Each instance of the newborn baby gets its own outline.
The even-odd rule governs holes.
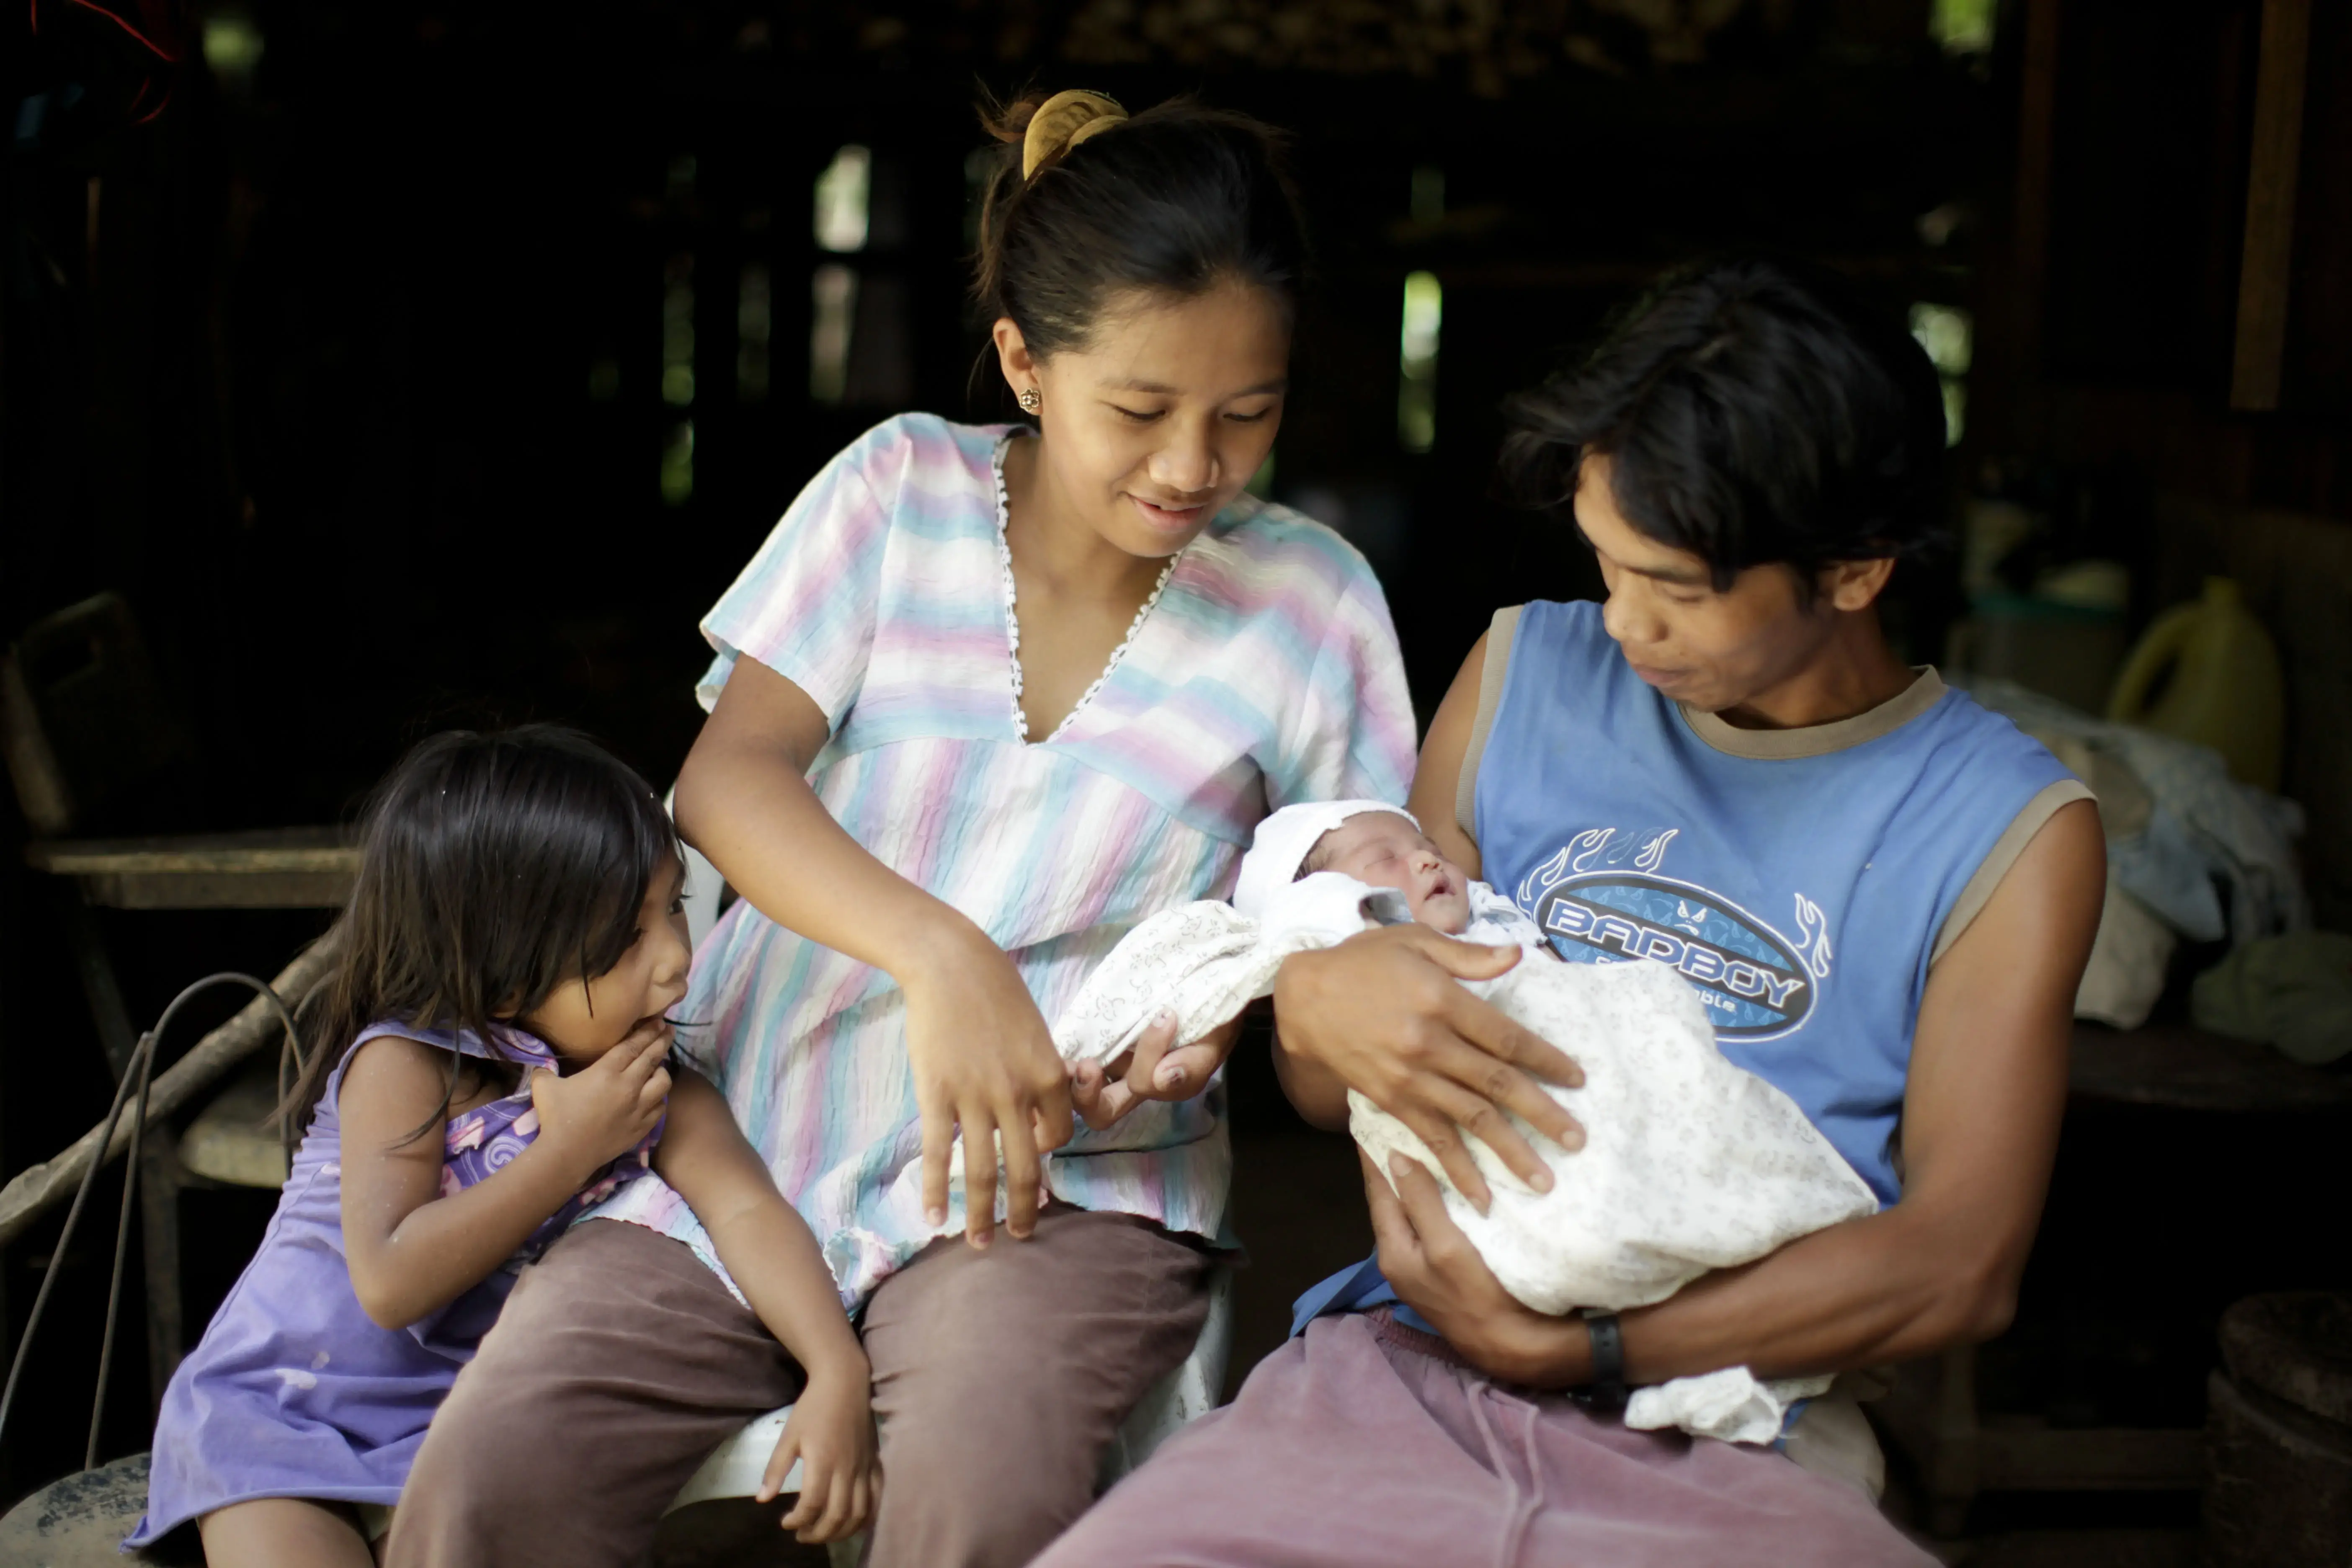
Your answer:
[[[1402,892],[1409,920],[1466,940],[1490,945],[1520,945],[1549,952],[1538,927],[1508,900],[1444,858],[1409,813],[1368,802],[1335,802],[1290,806],[1265,818],[1244,863],[1233,906],[1243,913],[1261,918],[1288,883],[1320,873],[1336,873],[1371,887]]]
[[[1416,921],[1465,940],[1528,950],[1510,972],[1468,988],[1578,1059],[1586,1078],[1580,1089],[1547,1088],[1586,1129],[1582,1151],[1564,1151],[1518,1118],[1513,1122],[1554,1171],[1553,1190],[1538,1194],[1476,1139],[1467,1144],[1494,1196],[1483,1215],[1445,1182],[1436,1160],[1407,1127],[1351,1090],[1350,1131],[1381,1170],[1401,1152],[1439,1177],[1449,1212],[1511,1295],[1538,1311],[1620,1310],[1661,1301],[1702,1273],[1753,1260],[1809,1232],[1876,1209],[1870,1190],[1785,1094],[1722,1057],[1697,994],[1675,971],[1655,963],[1566,963],[1554,958],[1535,924],[1506,898],[1444,858],[1407,813],[1376,801],[1290,806],[1267,817],[1244,859],[1232,905],[1201,901],[1144,920],[1090,976],[1054,1029],[1066,1060],[1115,1062],[1164,1007],[1175,1015],[1179,1042],[1196,1040],[1270,988],[1289,953],[1333,944],[1371,924]],[[1825,1388],[1826,1378],[1767,1384],[1737,1367],[1637,1392],[1626,1422],[1759,1443],[1776,1438],[1787,1404]]]

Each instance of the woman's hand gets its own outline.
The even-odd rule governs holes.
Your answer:
[[[1279,1049],[1324,1070],[1407,1125],[1433,1154],[1456,1189],[1485,1213],[1491,1196],[1464,1142],[1465,1132],[1484,1142],[1509,1169],[1539,1191],[1549,1191],[1553,1176],[1540,1155],[1507,1119],[1506,1110],[1518,1116],[1569,1151],[1583,1146],[1583,1130],[1537,1079],[1571,1088],[1581,1086],[1584,1074],[1572,1059],[1456,983],[1498,976],[1521,959],[1517,951],[1466,944],[1415,924],[1369,931],[1328,950],[1299,953],[1284,962],[1275,990]]]
[[[540,1142],[562,1152],[584,1183],[590,1174],[639,1144],[661,1122],[672,1080],[664,1065],[675,1031],[665,1020],[644,1022],[594,1062],[566,1077],[542,1068],[530,1073],[530,1089],[541,1128]]]
[[[1089,1127],[1101,1131],[1114,1124],[1146,1100],[1181,1101],[1200,1094],[1229,1057],[1240,1035],[1244,1016],[1239,1014],[1187,1045],[1176,1047],[1177,1022],[1172,1015],[1163,1012],[1122,1058],[1108,1064],[1081,1063],[1069,1070],[1075,1107]]]
[[[951,1144],[960,1131],[965,1145],[967,1240],[977,1248],[992,1239],[1000,1136],[1007,1188],[1007,1228],[1017,1240],[1031,1235],[1042,1200],[1042,1156],[1068,1141],[1075,1128],[1067,1072],[1036,1005],[1013,963],[994,943],[966,921],[921,963],[907,965],[901,980],[907,1001],[908,1047],[921,1121],[923,1202],[929,1224],[943,1224],[947,1213]]]
[[[873,1520],[882,1485],[870,1400],[870,1373],[861,1355],[855,1365],[831,1373],[814,1373],[794,1405],[764,1473],[756,1499],[764,1504],[780,1495],[794,1459],[802,1461],[803,1472],[797,1502],[780,1521],[803,1543],[819,1544],[840,1540],[865,1529]]]
[[[1394,1187],[1360,1148],[1381,1270],[1401,1299],[1423,1315],[1464,1358],[1493,1377],[1521,1384],[1564,1385],[1588,1381],[1590,1369],[1564,1363],[1582,1336],[1579,1325],[1535,1311],[1509,1295],[1446,1210],[1438,1183],[1424,1166],[1401,1154],[1391,1159]]]

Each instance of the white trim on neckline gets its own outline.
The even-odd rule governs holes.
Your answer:
[[[1061,736],[1089,704],[1118,668],[1163,594],[1183,550],[1169,557],[1146,600],[1141,604],[1121,641],[1112,649],[1105,667],[1042,742],[1033,742],[1029,722],[1022,703],[1025,679],[1020,660],[1020,626],[1017,609],[1017,591],[1009,541],[1009,495],[1005,475],[1005,456],[1017,431],[1008,431],[998,437],[991,456],[995,497],[995,520],[1008,650],[1013,727],[1015,739],[1023,743],[1048,743]]]

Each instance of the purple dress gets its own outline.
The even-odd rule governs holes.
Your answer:
[[[353,1051],[386,1034],[530,1068],[558,1065],[547,1045],[520,1030],[497,1028],[488,1047],[476,1037],[382,1022],[362,1030],[330,1078],[257,1252],[168,1385],[154,1436],[147,1513],[124,1547],[144,1547],[181,1523],[230,1504],[269,1496],[394,1505],[434,1411],[499,1311],[518,1271],[558,1236],[582,1209],[646,1170],[660,1127],[537,1229],[507,1265],[439,1310],[403,1330],[387,1330],[369,1320],[357,1300],[345,1260],[340,1215],[340,1089]],[[441,1189],[449,1195],[500,1170],[538,1135],[527,1081],[519,1091],[450,1119]]]

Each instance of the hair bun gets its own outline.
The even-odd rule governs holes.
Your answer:
[[[1022,172],[1025,181],[1048,161],[1064,154],[1087,139],[1129,118],[1125,109],[1108,96],[1081,89],[1064,89],[1046,100],[1030,117],[1023,136]]]

